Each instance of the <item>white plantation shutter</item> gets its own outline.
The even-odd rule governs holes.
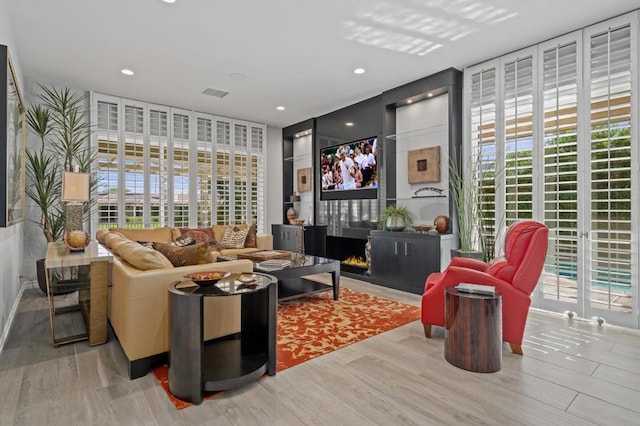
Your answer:
[[[248,215],[248,187],[247,183],[248,167],[248,149],[247,151],[248,142],[247,125],[235,123],[234,126],[234,144],[233,151],[234,155],[233,172],[234,177],[233,182],[232,203],[234,212],[233,223],[238,224],[245,223],[251,219]]]
[[[488,258],[492,258],[495,247],[496,215],[495,197],[497,162],[496,126],[497,118],[497,83],[496,68],[492,67],[472,74],[470,84],[471,90],[470,111],[469,115],[470,125],[471,155],[471,167],[463,170],[472,170],[477,173],[479,203],[483,212],[483,226],[487,235],[492,236],[487,242],[487,247],[482,247]]]
[[[119,189],[118,174],[118,155],[119,151],[118,146],[118,106],[117,102],[97,101],[97,108],[97,166],[100,175],[97,198],[98,219],[98,229],[107,229],[113,226],[118,226],[118,193]]]
[[[197,164],[196,178],[197,214],[197,223],[198,227],[209,226],[212,224],[213,216],[213,187],[214,169],[212,160],[213,144],[213,118],[197,117],[197,132],[196,136],[197,156],[196,160]]]
[[[529,219],[533,217],[533,189],[532,185],[533,169],[532,155],[533,141],[533,109],[534,105],[533,58],[529,56],[524,58],[519,58],[504,64],[503,72],[504,78],[503,84],[504,96],[504,135],[505,139],[504,148],[505,202],[505,224],[509,225],[518,219]]]
[[[613,311],[631,312],[629,301],[632,295],[632,283],[638,279],[632,280],[634,257],[632,251],[631,188],[632,178],[631,111],[632,99],[631,28],[626,25],[591,36],[589,42],[590,67],[588,76],[590,101],[589,136],[591,151],[590,182],[591,204],[590,233],[591,237],[590,290],[591,307]]]
[[[223,120],[216,120],[216,138],[215,142],[216,152],[216,192],[215,196],[216,202],[216,223],[221,224],[229,224],[231,215],[231,172],[232,168],[230,159],[231,155],[230,151],[231,147],[231,122]]]
[[[578,96],[579,84],[578,61],[578,45],[575,41],[544,50],[542,56],[542,73],[540,77],[542,89],[543,139],[544,149],[543,157],[544,193],[544,222],[549,228],[549,242],[545,267],[543,297],[554,300],[576,303],[578,296],[577,282],[579,270],[578,265],[578,178]]]
[[[91,139],[99,154],[96,163],[99,176],[98,214],[93,221],[102,229],[112,226],[141,227],[173,226],[178,227],[195,227],[223,224],[257,223],[259,229],[264,229],[265,175],[264,158],[266,129],[265,125],[151,104],[99,94],[91,94],[92,106],[91,120],[96,129]]]
[[[531,218],[544,222],[549,228],[549,242],[543,276],[532,305],[561,312],[572,311],[583,317],[601,316],[611,323],[639,328],[638,278],[640,274],[638,244],[640,156],[635,128],[638,124],[638,48],[638,12],[633,12],[465,70],[466,136],[472,152],[482,171],[491,170],[494,154],[502,175],[495,183],[495,212],[497,219],[504,213],[506,226],[519,219]],[[481,180],[481,185],[491,186],[490,179]],[[494,212],[487,204],[482,210]],[[501,106],[494,112],[493,103]]]
[[[173,125],[171,144],[170,171],[171,175],[169,189],[171,189],[172,201],[169,202],[172,209],[172,216],[170,216],[174,227],[190,227],[190,186],[189,162],[190,144],[189,140],[190,128],[190,116],[186,114],[172,111]]]
[[[143,217],[144,213],[144,200],[146,192],[144,167],[145,161],[144,124],[144,110],[141,106],[125,105],[124,110],[124,124],[125,129],[124,146],[124,184],[126,191],[124,195],[125,199],[125,226],[129,228],[140,228],[144,227]]]
[[[248,223],[256,222],[258,232],[264,232],[265,203],[264,199],[265,187],[264,140],[266,130],[262,127],[251,125],[251,174],[250,178],[251,186],[251,221]]]
[[[150,207],[151,227],[168,226],[168,203],[169,193],[168,189],[169,171],[169,158],[168,145],[169,137],[168,122],[169,112],[166,110],[162,110],[153,108],[149,110],[150,135],[149,140],[149,169],[148,173],[149,185]]]

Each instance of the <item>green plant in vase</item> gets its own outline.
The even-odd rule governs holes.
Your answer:
[[[400,231],[404,229],[408,226],[414,223],[415,217],[411,211],[406,206],[398,206],[393,204],[386,207],[381,213],[379,225],[382,229],[393,231]]]

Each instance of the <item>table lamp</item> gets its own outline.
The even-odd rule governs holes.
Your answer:
[[[78,234],[85,236],[83,229],[83,212],[84,208],[83,203],[89,201],[90,174],[64,171],[62,185],[62,201],[66,203],[65,210],[65,242],[73,252],[83,252],[85,244],[89,241],[87,236],[83,241]]]

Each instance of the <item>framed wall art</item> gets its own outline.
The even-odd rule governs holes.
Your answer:
[[[439,145],[434,147],[426,148],[416,150],[408,151],[408,182],[411,184],[415,183],[440,182],[440,149]]]
[[[311,168],[297,169],[297,188],[298,192],[306,192],[311,191],[312,187],[311,186]]]
[[[25,109],[20,94],[14,69],[11,62],[7,46],[0,45],[0,58],[2,62],[0,73],[0,119],[0,227],[6,227],[23,220],[25,212]]]

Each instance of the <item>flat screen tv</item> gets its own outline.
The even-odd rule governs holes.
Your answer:
[[[362,199],[377,199],[378,179],[377,154],[377,136],[363,139],[320,149],[320,164],[321,200]]]

